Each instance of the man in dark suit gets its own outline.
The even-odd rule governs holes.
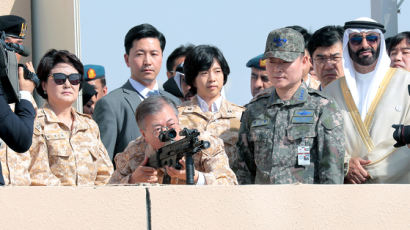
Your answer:
[[[22,153],[26,151],[30,148],[32,141],[33,129],[33,125],[35,117],[35,111],[33,106],[34,100],[32,93],[35,87],[35,83],[31,80],[25,79],[23,69],[21,66],[18,71],[20,96],[20,101],[15,104],[15,108],[13,112],[7,102],[1,85],[0,90],[0,159],[7,159],[7,155],[3,155],[7,146],[16,152]],[[5,31],[5,42],[22,45],[26,30],[26,24],[25,19],[15,15],[5,15],[0,17],[0,31]],[[1,163],[0,165],[0,185],[4,185],[5,182],[3,177]],[[34,71],[34,70],[30,61],[30,64],[25,66],[31,70],[29,71]],[[16,53],[16,59],[20,59],[20,55]],[[7,161],[5,161],[6,165],[2,166],[7,168]]]
[[[135,119],[135,115],[136,109],[140,102],[151,95],[162,95],[170,98],[178,105],[180,100],[170,94],[162,90],[158,90],[158,86],[156,78],[160,71],[166,40],[162,33],[150,24],[141,24],[130,29],[126,35],[124,43],[126,52],[124,55],[125,62],[130,69],[131,75],[129,80],[121,87],[113,91],[98,101],[95,107],[93,117],[99,126],[102,140],[109,154],[111,159],[114,159],[115,154],[121,152],[127,147],[128,143],[141,135]]]

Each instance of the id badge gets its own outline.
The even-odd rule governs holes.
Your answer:
[[[310,147],[308,146],[298,146],[298,165],[305,166],[311,165],[310,164]]]

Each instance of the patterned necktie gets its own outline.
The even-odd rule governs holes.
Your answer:
[[[160,95],[158,90],[152,90],[148,92],[147,97],[158,95]]]

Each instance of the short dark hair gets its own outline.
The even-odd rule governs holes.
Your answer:
[[[37,75],[41,83],[43,82],[47,82],[49,76],[51,71],[56,65],[60,63],[64,63],[72,65],[78,72],[81,76],[80,90],[82,87],[83,77],[84,73],[84,69],[83,65],[79,59],[76,55],[66,50],[61,50],[51,49],[42,57],[37,68]],[[39,95],[43,97],[44,99],[48,99],[48,95],[44,93],[44,91],[41,84],[36,88]]]
[[[185,59],[184,66],[185,81],[191,87],[190,91],[195,95],[197,90],[194,85],[195,79],[200,71],[205,71],[210,69],[215,59],[217,60],[221,67],[224,77],[224,86],[228,76],[230,72],[229,66],[221,51],[217,47],[208,45],[200,45],[193,48],[187,55]]]
[[[311,38],[311,34],[303,27],[296,25],[292,26],[288,26],[285,28],[289,28],[295,30],[300,33],[301,33],[304,39],[305,43],[305,49],[307,49],[307,45],[309,41]]]
[[[172,108],[175,113],[175,114],[178,118],[178,111],[174,102],[170,99],[166,97],[158,95],[159,96],[151,96],[143,100],[138,106],[136,110],[135,118],[139,128],[144,130],[145,129],[144,118],[145,118],[150,115],[159,113],[164,107],[164,105],[168,105]]]
[[[337,43],[338,42],[342,42],[344,30],[342,26],[329,25],[321,28],[314,32],[308,44],[308,50],[311,57],[313,58],[313,54],[315,50],[319,47],[329,47]]]
[[[398,34],[393,37],[389,38],[389,40],[388,44],[386,43],[387,48],[389,57],[391,52],[403,39],[406,39],[407,43],[410,44],[410,31],[405,31]]]
[[[129,52],[132,47],[134,40],[139,40],[143,38],[156,38],[159,40],[161,49],[163,52],[166,44],[166,40],[163,34],[156,29],[155,27],[150,24],[142,24],[134,27],[130,29],[127,33],[125,37],[124,43],[126,54],[129,54]]]
[[[168,72],[171,72],[173,67],[175,64],[175,60],[180,57],[185,56],[186,56],[187,53],[194,48],[194,45],[190,44],[186,45],[187,46],[182,45],[177,48],[169,55],[167,59],[166,66]]]
[[[99,77],[102,87],[105,87],[106,85],[106,78],[104,77],[100,78]]]

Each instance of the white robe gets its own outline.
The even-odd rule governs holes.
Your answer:
[[[395,148],[393,146],[396,142],[392,137],[394,131],[392,124],[399,124],[410,125],[410,98],[408,88],[410,84],[410,72],[400,69],[391,69],[393,75],[386,89],[379,102],[375,108],[373,117],[370,121],[368,127],[363,124],[362,135],[360,133],[360,126],[356,125],[360,122],[364,124],[362,119],[354,121],[354,116],[349,109],[341,88],[341,82],[344,78],[338,79],[327,86],[323,91],[328,95],[334,98],[342,112],[344,123],[344,128],[346,139],[345,147],[346,151],[346,158],[355,157],[371,160],[372,162],[365,167],[371,177],[369,183],[410,183],[410,149],[406,146]],[[369,109],[366,115],[370,117],[371,109]],[[374,101],[381,95],[376,94]],[[366,141],[366,134],[370,140]]]

